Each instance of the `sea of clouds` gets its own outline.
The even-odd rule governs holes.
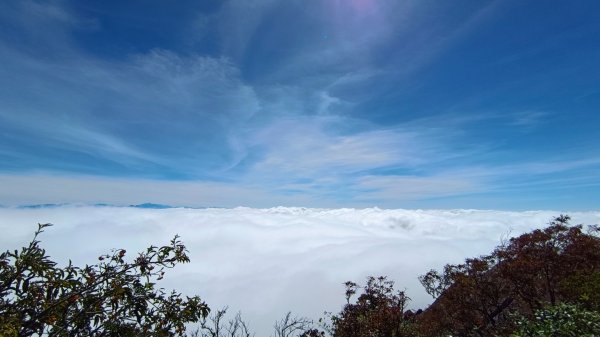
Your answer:
[[[66,205],[55,207],[29,208],[0,208],[0,247],[2,251],[19,248],[29,242],[38,223],[53,223],[54,227],[47,230],[40,238],[49,255],[61,264],[70,260],[79,265],[95,263],[99,255],[113,248],[126,248],[130,257],[149,246],[166,244],[176,234],[180,235],[190,252],[191,263],[169,270],[161,286],[188,294],[198,294],[214,309],[228,305],[230,312],[240,311],[260,336],[268,336],[271,325],[288,311],[317,320],[326,311],[338,312],[345,303],[343,282],[350,280],[362,283],[368,275],[387,275],[412,298],[411,306],[415,308],[427,306],[431,301],[416,278],[433,268],[440,268],[447,263],[459,263],[466,258],[488,253],[504,239],[545,225],[561,211],[534,211],[516,212],[481,210],[416,210],[371,208],[359,209],[270,208],[266,209],[242,208],[219,208],[197,209],[184,208],[150,209],[127,207]],[[573,223],[600,224],[600,212],[571,212]]]

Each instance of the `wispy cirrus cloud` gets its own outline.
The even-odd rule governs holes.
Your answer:
[[[198,56],[183,58],[169,52],[157,50],[145,55],[134,55],[125,62],[108,62],[86,58],[78,54],[64,64],[39,58],[10,49],[0,56],[13,73],[20,73],[18,78],[7,76],[1,80],[3,101],[0,105],[0,118],[3,122],[3,136],[11,141],[4,142],[5,152],[11,152],[18,157],[24,152],[17,146],[33,143],[38,145],[29,150],[34,157],[47,151],[78,153],[100,160],[115,162],[122,165],[165,167],[174,171],[182,169],[184,175],[192,177],[199,175],[207,167],[214,169],[230,165],[230,152],[225,135],[232,133],[257,111],[259,103],[252,88],[240,82],[236,67],[226,60]],[[88,165],[96,165],[92,159]]]
[[[112,28],[99,11],[81,15],[80,7],[61,1],[42,4],[34,1],[2,4],[0,75],[0,170],[20,173],[13,178],[21,183],[27,174],[39,176],[70,178],[81,183],[85,179],[100,180],[107,176],[117,179],[134,178],[130,186],[141,186],[151,179],[173,180],[173,186],[186,181],[194,188],[206,188],[218,200],[216,186],[245,197],[231,199],[238,203],[257,205],[251,195],[256,192],[271,203],[393,205],[400,200],[419,202],[437,197],[448,198],[511,189],[528,183],[549,186],[556,181],[572,181],[576,172],[586,171],[576,179],[592,182],[596,154],[593,149],[551,157],[532,151],[541,147],[537,143],[514,145],[524,129],[533,140],[550,115],[544,105],[515,109],[508,107],[479,110],[476,101],[488,99],[493,90],[423,111],[411,104],[411,97],[424,89],[423,100],[437,101],[426,89],[433,82],[426,71],[445,62],[444,56],[501,16],[504,4],[494,1],[452,9],[454,14],[418,1],[334,1],[323,3],[260,1],[227,1],[208,13],[193,15],[201,23],[183,22],[176,33],[186,34],[185,45],[168,48],[148,44],[117,55],[87,49],[81,39]],[[431,22],[437,11],[445,14]]]
[[[427,147],[419,131],[390,131],[361,130],[363,121],[349,119],[340,114],[329,119],[318,116],[330,114],[330,108],[345,103],[325,89],[305,87],[302,79],[285,87],[278,85],[270,86],[245,84],[240,68],[226,57],[197,56],[181,56],[169,51],[157,49],[144,54],[134,54],[125,59],[109,61],[93,58],[79,50],[69,38],[68,28],[79,20],[57,3],[39,12],[46,11],[56,30],[53,35],[69,58],[64,60],[40,58],[4,42],[7,47],[0,57],[20,76],[16,78],[5,77],[3,87],[7,88],[0,111],[4,124],[4,134],[11,138],[10,147],[3,150],[16,158],[23,157],[12,143],[38,143],[28,156],[68,153],[78,153],[86,157],[78,165],[97,165],[97,161],[109,161],[121,166],[125,171],[139,172],[149,167],[163,168],[167,175],[172,174],[193,178],[220,175],[228,176],[225,171],[241,162],[257,159],[247,166],[259,171],[271,170],[297,174],[304,169],[308,177],[331,170],[329,174],[354,172],[404,162],[408,165],[424,158],[426,154],[415,155],[417,142]],[[380,8],[368,13],[357,13],[358,7],[349,8],[339,4],[327,10],[339,20],[348,12],[351,21],[374,20],[373,16],[385,15]],[[339,29],[331,48],[340,48],[346,34],[340,21],[331,23]],[[259,20],[273,3],[265,2],[249,6]],[[247,6],[234,2],[224,7],[220,15],[233,15]],[[377,34],[365,33],[365,40],[382,38]],[[354,123],[354,131],[344,127],[345,123]],[[12,9],[21,14],[26,8]],[[340,78],[348,78],[348,73],[342,72]],[[247,26],[240,34],[253,30]],[[25,36],[31,38],[32,33],[24,32]],[[244,46],[239,40],[233,45]],[[315,46],[308,44],[307,52]],[[240,25],[256,25],[249,22]]]

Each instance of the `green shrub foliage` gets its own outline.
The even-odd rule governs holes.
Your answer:
[[[562,303],[556,306],[550,306],[544,309],[536,311],[535,315],[531,320],[523,319],[517,320],[519,328],[511,337],[544,337],[548,336],[555,337],[595,337],[600,336],[600,313],[596,311],[590,311],[582,308],[576,305]]]
[[[187,323],[199,321],[209,313],[209,307],[198,297],[185,297],[175,291],[169,292],[155,286],[157,281],[163,278],[165,271],[180,263],[189,262],[186,248],[176,236],[169,245],[158,247],[151,246],[128,262],[125,249],[114,250],[109,254],[100,256],[97,264],[78,267],[70,263],[65,267],[60,267],[46,255],[45,250],[40,247],[39,235],[51,225],[41,224],[29,245],[20,250],[8,251],[0,254],[0,336],[31,336],[35,335],[54,336],[184,336]]]

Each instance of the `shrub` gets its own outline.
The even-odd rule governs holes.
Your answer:
[[[51,224],[40,224],[31,242],[20,250],[8,251],[0,254],[0,336],[30,336],[34,335],[65,336],[184,336],[186,323],[199,321],[209,313],[209,308],[198,296],[184,297],[175,291],[169,292],[156,287],[156,281],[162,279],[166,269],[173,268],[176,264],[189,262],[186,249],[177,236],[168,245],[160,247],[151,246],[144,252],[140,253],[131,261],[126,261],[127,252],[123,249],[114,250],[109,254],[100,256],[98,264],[75,267],[71,262],[65,267],[60,267],[46,255],[45,250],[41,248],[37,237]]]

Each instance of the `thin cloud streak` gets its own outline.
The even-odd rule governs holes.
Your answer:
[[[373,148],[365,148],[369,143],[368,138],[361,140],[359,148],[353,148],[354,141],[342,142],[339,146],[347,146],[341,157],[326,147],[317,147],[286,152],[284,146],[279,150],[266,151],[265,157],[234,179],[223,179],[216,181],[176,181],[133,178],[112,178],[93,176],[63,176],[41,171],[25,174],[0,174],[0,185],[5,187],[0,192],[0,204],[13,205],[36,203],[109,203],[123,205],[151,202],[181,206],[203,207],[207,206],[230,207],[240,206],[267,207],[273,205],[323,207],[353,206],[358,207],[380,206],[385,207],[414,206],[433,198],[448,198],[477,194],[498,193],[496,207],[505,208],[524,207],[503,203],[503,194],[514,194],[523,189],[545,191],[560,188],[565,192],[556,196],[557,203],[563,200],[558,197],[566,192],[597,185],[597,160],[535,162],[504,167],[455,165],[441,172],[430,168],[425,164],[414,164],[396,161],[403,156],[394,152],[399,148],[393,144],[387,148],[392,155],[386,156],[383,148],[376,142]],[[375,175],[362,171],[375,166],[389,167],[391,172],[380,175]],[[305,157],[306,152],[316,156],[333,156],[334,160],[312,161],[312,156]],[[585,209],[591,206],[585,203],[575,205],[576,209]],[[393,173],[399,166],[410,170],[403,173]],[[476,202],[472,202],[472,207],[483,207]],[[328,140],[326,144],[336,144],[333,140]],[[527,200],[527,194],[519,197]],[[450,202],[443,208],[452,207]],[[309,146],[310,142],[299,146]]]

